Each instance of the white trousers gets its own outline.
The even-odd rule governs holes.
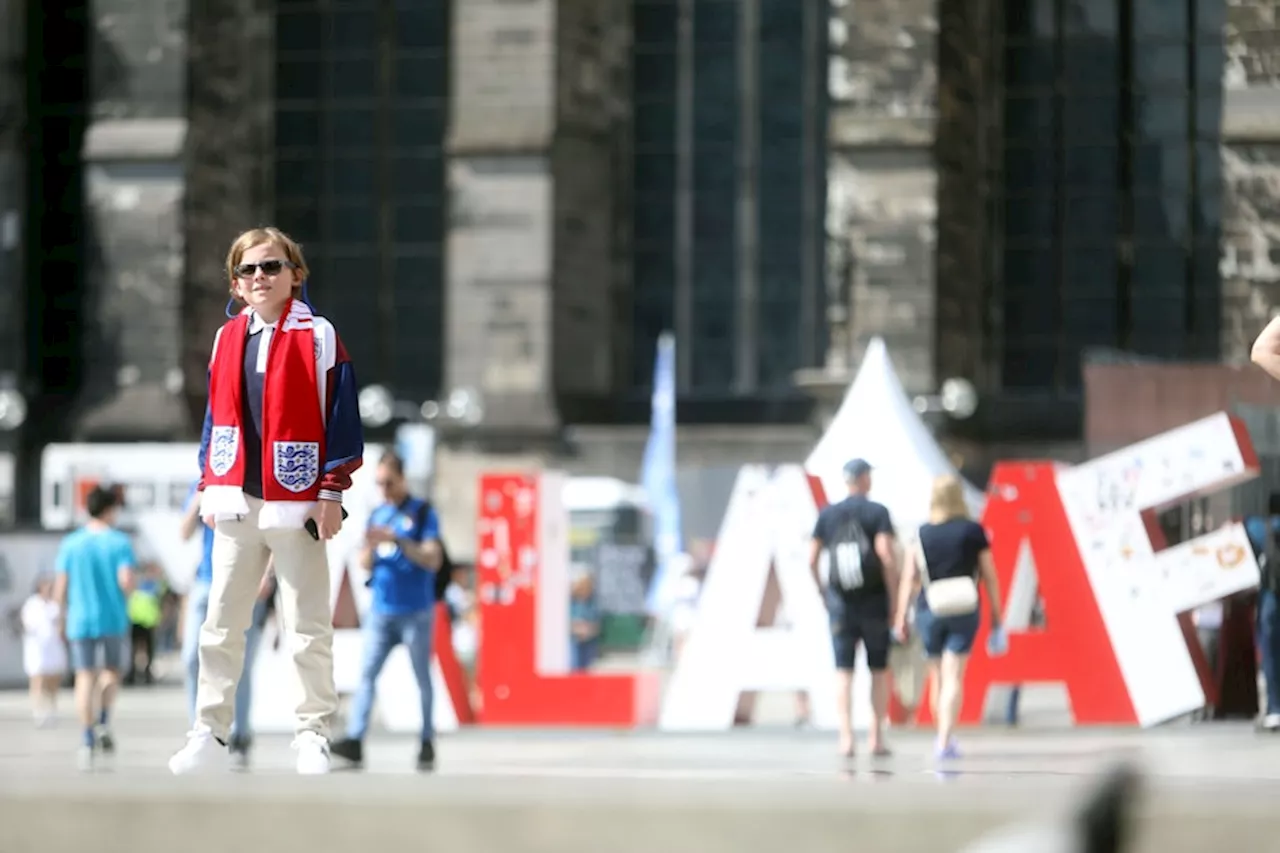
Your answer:
[[[243,669],[246,630],[250,627],[255,600],[270,557],[274,557],[274,566],[279,585],[279,613],[283,635],[294,664],[297,732],[312,731],[328,739],[330,726],[338,706],[333,667],[333,629],[330,602],[330,582],[325,542],[315,540],[303,529],[260,529],[258,525],[263,501],[246,495],[250,513],[239,520],[217,521],[212,552],[212,578],[207,615],[199,636],[199,675],[196,702],[196,723],[210,728],[214,736],[227,741],[233,720],[236,688]]]

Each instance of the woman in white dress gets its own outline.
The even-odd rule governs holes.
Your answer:
[[[53,577],[43,574],[37,581],[35,593],[24,603],[21,613],[24,669],[28,677],[33,716],[37,725],[42,727],[52,724],[55,718],[57,694],[67,669],[67,650],[62,634],[62,614],[60,605],[53,598]]]

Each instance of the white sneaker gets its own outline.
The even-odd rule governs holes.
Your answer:
[[[1266,714],[1262,721],[1262,728],[1269,731],[1274,731],[1280,728],[1280,714]]]
[[[89,771],[93,770],[95,761],[95,749],[87,745],[83,745],[78,748],[77,755],[77,762],[78,766],[81,771]]]
[[[292,744],[293,749],[297,751],[297,759],[296,763],[297,773],[301,775],[322,775],[330,773],[330,756],[328,740],[316,733],[308,731],[300,734],[296,737]]]
[[[189,733],[187,742],[184,747],[172,756],[168,763],[169,768],[173,774],[178,775],[226,769],[228,762],[227,748],[216,740],[208,728],[197,728]]]

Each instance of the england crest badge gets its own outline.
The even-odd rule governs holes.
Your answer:
[[[273,443],[273,459],[274,477],[279,484],[291,492],[300,493],[312,487],[318,479],[320,467],[319,444],[314,442],[278,441]]]
[[[212,426],[208,451],[208,460],[210,471],[216,476],[225,476],[231,469],[237,460],[240,440],[239,427],[229,426]]]

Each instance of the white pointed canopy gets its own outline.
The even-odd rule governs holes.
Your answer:
[[[958,473],[913,407],[893,367],[883,340],[877,336],[870,342],[858,372],[832,422],[804,464],[807,471],[821,479],[829,500],[835,502],[847,494],[841,469],[851,459],[863,458],[873,466],[871,498],[888,507],[899,535],[904,538],[926,521],[932,480],[938,475]],[[975,517],[985,503],[982,492],[965,482],[966,498]]]

